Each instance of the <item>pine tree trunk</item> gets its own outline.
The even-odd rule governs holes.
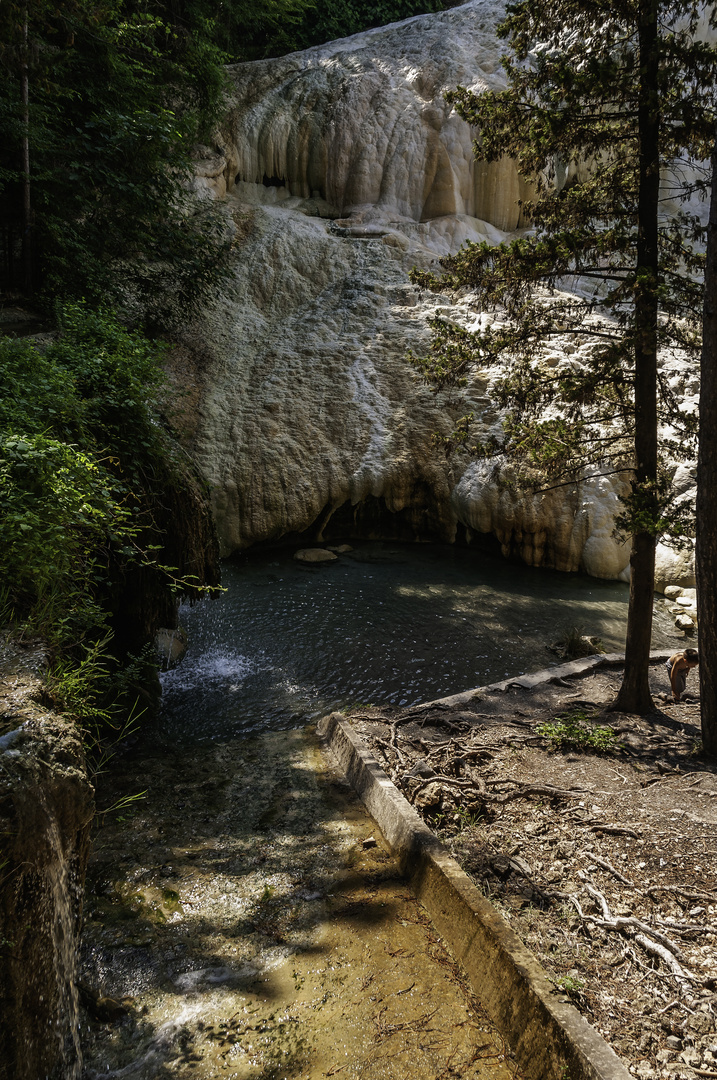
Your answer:
[[[653,710],[653,704],[649,686],[649,658],[651,641],[655,555],[655,539],[650,533],[639,533],[633,537],[630,562],[631,568],[630,593],[625,653],[625,667],[623,681],[613,707],[617,710],[630,713],[645,714]]]
[[[656,496],[658,453],[657,422],[658,222],[660,173],[659,163],[660,105],[658,91],[659,41],[658,32],[658,0],[641,0],[639,20],[639,55],[638,122],[639,160],[638,229],[635,298],[635,475],[632,491],[641,496],[641,504],[649,510]],[[649,685],[649,660],[651,640],[656,539],[653,533],[643,530],[633,536],[631,559],[631,579],[624,678],[613,708],[621,711],[642,714],[652,711],[653,706]]]
[[[697,538],[696,555],[696,572],[699,633],[701,717],[703,747],[708,754],[717,757],[717,498],[714,491],[717,478],[717,130],[711,163],[712,181],[705,275],[699,421],[699,445],[697,479],[696,525]]]
[[[32,213],[30,167],[30,143],[29,130],[30,126],[29,103],[29,52],[28,11],[26,6],[24,11],[23,32],[23,57],[21,73],[21,91],[23,132],[22,141],[23,197],[23,231],[22,246],[23,290],[27,296],[32,295],[33,287]]]

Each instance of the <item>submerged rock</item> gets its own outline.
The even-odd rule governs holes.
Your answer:
[[[179,664],[186,653],[188,641],[187,632],[179,626],[174,629],[163,627],[159,628],[155,636],[155,648],[161,671],[167,671]]]
[[[316,548],[302,549],[295,552],[293,558],[298,561],[308,563],[326,563],[336,561],[338,557],[334,552],[326,549]]]

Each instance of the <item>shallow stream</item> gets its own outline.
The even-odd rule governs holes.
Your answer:
[[[462,550],[361,543],[331,564],[312,566],[272,552],[227,564],[224,596],[181,612],[191,640],[183,664],[165,676],[163,713],[99,784],[100,815],[88,874],[81,989],[85,1009],[82,1033],[86,1080],[147,1080],[232,1077],[236,1080],[312,1080],[337,1075],[343,1080],[509,1079],[513,1073],[505,1049],[406,886],[367,813],[323,758],[308,723],[329,709],[357,702],[412,704],[545,666],[555,659],[545,648],[566,626],[578,624],[612,649],[621,648],[627,591],[623,585],[517,567]],[[668,621],[658,616],[656,645],[675,639]]]

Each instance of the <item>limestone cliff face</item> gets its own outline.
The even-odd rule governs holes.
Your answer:
[[[610,480],[589,479],[577,486],[533,497],[499,487],[493,469],[446,457],[433,436],[445,434],[471,408],[485,432],[498,422],[491,400],[492,372],[475,379],[462,395],[432,395],[404,358],[409,350],[419,355],[429,348],[428,316],[438,313],[471,327],[479,316],[466,296],[456,301],[418,292],[406,279],[412,265],[428,266],[469,239],[497,242],[521,225],[518,201],[525,193],[510,160],[488,168],[472,161],[470,129],[443,101],[444,90],[459,84],[480,88],[500,86],[499,3],[473,0],[458,9],[414,19],[286,57],[231,68],[230,105],[222,136],[197,167],[197,189],[224,202],[237,236],[233,278],[199,326],[186,336],[196,365],[179,373],[193,406],[186,428],[202,471],[212,487],[214,511],[223,553],[277,538],[371,536],[470,541],[478,534],[494,534],[504,551],[531,563],[614,578],[627,576],[628,550],[611,536],[618,489]],[[678,582],[689,585],[690,567],[680,568]],[[671,580],[672,564],[667,557],[664,580]]]
[[[525,189],[511,160],[488,166],[473,161],[471,129],[442,98],[446,90],[460,83],[480,90],[502,85],[495,28],[501,13],[500,4],[475,0],[463,7],[429,17],[419,17],[279,59],[230,67],[233,103],[228,125],[231,167],[226,172],[226,185],[272,185],[280,195],[321,198],[345,216],[359,214],[414,222],[458,215],[484,219],[506,230],[518,227],[520,216],[518,201]]]

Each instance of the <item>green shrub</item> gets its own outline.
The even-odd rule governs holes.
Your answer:
[[[51,646],[53,658],[49,693],[55,703],[80,722],[97,761],[106,754],[100,729],[118,733],[134,711],[138,691],[151,660],[146,653],[136,660],[126,654],[143,648],[159,615],[171,612],[173,591],[198,592],[198,587],[162,561],[168,503],[189,476],[174,463],[154,399],[161,382],[162,347],[122,326],[111,314],[73,303],[59,313],[59,335],[50,345],[0,338],[0,604],[0,618],[6,630],[42,636]],[[129,597],[132,609],[126,619],[121,613]]]
[[[552,750],[589,750],[599,753],[610,753],[620,748],[619,738],[611,728],[594,726],[591,716],[582,711],[557,715],[554,720],[536,726],[536,732],[547,740]]]
[[[143,496],[167,453],[151,400],[161,378],[160,349],[142,335],[125,330],[111,315],[74,304],[60,311],[58,340],[44,348],[32,342],[0,339],[0,381],[4,389],[0,405],[0,578],[10,591],[6,601],[35,629],[56,641],[66,641],[82,627],[104,627],[108,610],[102,608],[115,569],[128,562],[153,563],[153,524]]]
[[[126,503],[128,492],[91,454],[43,434],[0,434],[0,576],[10,589],[13,606],[26,613],[30,622],[37,622],[39,616],[47,634],[53,624],[61,628],[64,617],[77,605],[84,607],[84,622],[101,623],[103,619],[94,597],[112,546],[124,555],[132,554],[131,544],[137,531]]]

